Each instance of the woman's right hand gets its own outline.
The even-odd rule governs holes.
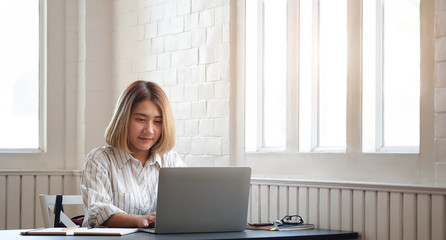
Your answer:
[[[138,220],[138,228],[146,228],[150,226],[153,226],[156,220],[156,212],[152,212],[152,213],[145,215],[141,215],[139,219]]]

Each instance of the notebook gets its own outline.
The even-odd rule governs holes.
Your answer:
[[[242,231],[246,229],[251,171],[249,167],[188,167],[184,168],[161,168],[159,174],[157,205],[157,214],[155,227],[141,230],[156,233],[223,232],[234,231]]]

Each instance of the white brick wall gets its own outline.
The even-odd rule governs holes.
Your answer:
[[[229,103],[230,93],[229,70],[229,0],[177,0],[155,1],[138,1],[116,0],[114,14],[115,28],[114,41],[117,53],[114,59],[116,81],[124,82],[123,86],[137,79],[150,80],[159,83],[167,93],[171,102],[176,121],[177,139],[175,150],[180,153],[189,165],[211,166],[227,164],[229,157]],[[131,33],[128,29],[135,29]]]

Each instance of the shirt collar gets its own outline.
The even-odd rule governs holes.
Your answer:
[[[124,151],[118,148],[114,148],[117,150],[116,153],[117,162],[120,169],[129,161],[134,158],[131,154]]]
[[[164,166],[162,164],[162,159],[160,154],[156,153],[153,153],[151,157],[148,159],[146,164],[153,165],[157,163],[158,163],[157,166],[158,167],[160,168]]]
[[[129,153],[125,152],[120,149],[114,148],[117,149],[117,157],[119,168],[121,168],[129,161],[133,159],[137,161],[140,161],[135,158]],[[148,159],[146,164],[151,165],[158,163],[157,166],[158,167],[160,168],[163,167],[161,154],[155,153]]]

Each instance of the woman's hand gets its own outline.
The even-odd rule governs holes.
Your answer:
[[[146,228],[152,225],[153,226],[155,222],[156,218],[156,212],[152,212],[152,213],[145,215],[141,215],[139,220],[138,223],[138,228]]]
[[[146,228],[154,225],[156,218],[156,212],[152,212],[152,213],[145,215],[139,215],[120,213],[111,216],[103,225],[107,227],[124,228],[136,228],[134,227],[142,228]]]

